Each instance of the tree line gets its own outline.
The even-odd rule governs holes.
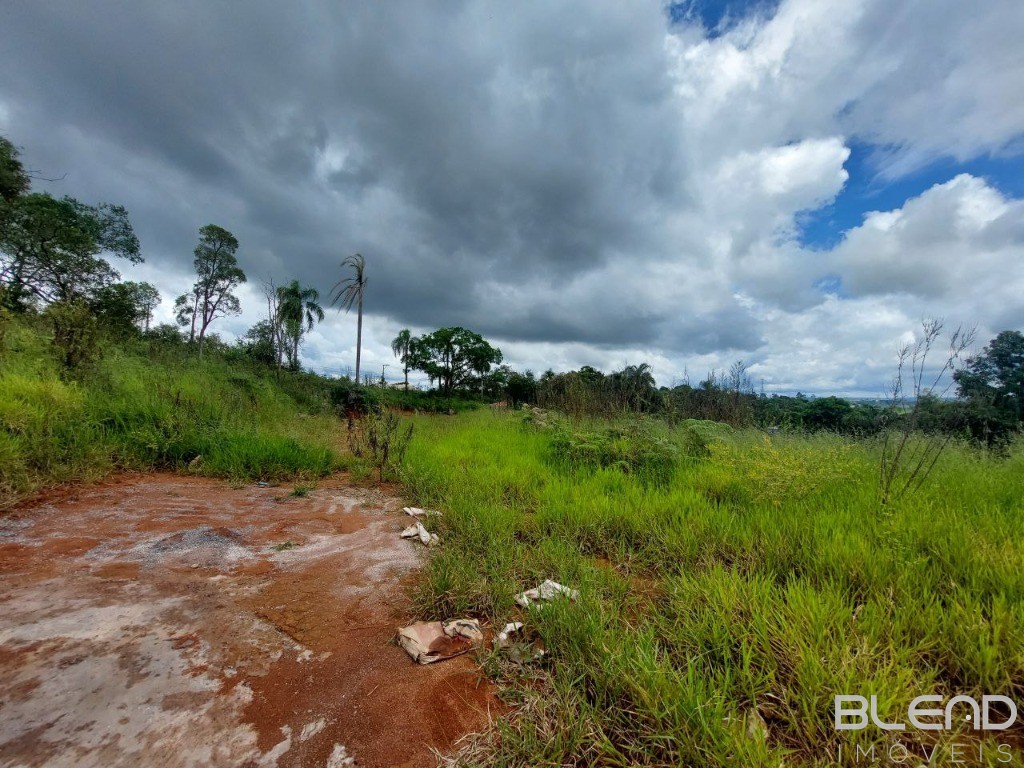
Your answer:
[[[737,425],[872,434],[889,428],[912,411],[914,428],[970,436],[989,445],[1004,442],[1019,430],[1024,416],[1024,334],[1006,329],[951,373],[957,399],[948,399],[926,388],[916,392],[911,409],[904,403],[859,403],[840,398],[756,394],[742,360],[724,372],[712,372],[695,386],[686,381],[671,387],[657,387],[649,364],[630,365],[607,374],[589,366],[565,373],[516,371],[504,364],[501,350],[472,330],[452,325],[416,337],[406,328],[394,338],[390,347],[401,364],[407,391],[410,371],[423,372],[440,395],[554,408],[576,415],[653,414],[673,422],[694,417]],[[151,326],[161,296],[150,283],[124,281],[107,257],[138,265],[144,259],[125,207],[108,203],[89,205],[69,196],[61,198],[31,190],[34,174],[23,166],[17,147],[0,136],[0,313],[42,312],[52,324],[55,343],[66,366],[73,368],[91,355],[100,327],[119,337],[135,332],[157,339],[185,340],[201,355],[208,346],[226,347],[210,329],[218,319],[242,312],[236,290],[248,280],[236,257],[240,242],[229,230],[211,223],[201,227],[194,255],[195,284],[173,302],[177,326]],[[305,336],[325,317],[318,290],[293,279],[284,285],[264,284],[267,314],[238,340],[235,347],[249,358],[280,370],[300,370],[300,348]],[[329,299],[343,311],[356,311],[355,386],[365,383],[361,374],[363,309],[367,280],[366,260],[358,252],[340,262],[345,275],[333,286]]]

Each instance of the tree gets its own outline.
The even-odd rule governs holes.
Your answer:
[[[612,389],[619,397],[622,406],[638,411],[649,409],[657,399],[657,392],[651,366],[645,362],[639,365],[628,365],[621,371],[613,373],[607,378]]]
[[[828,397],[818,398],[806,404],[803,413],[803,425],[809,429],[818,430],[839,431],[843,426],[846,419],[853,410],[852,405],[846,400],[832,396]]]
[[[176,298],[173,310],[175,315],[175,319],[179,326],[190,328],[189,337],[189,343],[194,343],[199,306],[199,294],[194,287],[190,293],[181,295]]]
[[[480,375],[489,371],[491,366],[499,364],[502,360],[501,349],[494,348],[478,334],[461,327],[445,327],[418,339],[414,345],[411,367],[424,372],[433,380],[437,380],[441,391],[447,396],[460,389],[464,388],[474,380],[474,375]]]
[[[354,305],[357,306],[357,341],[355,379],[358,384],[360,380],[361,344],[363,301],[366,283],[364,258],[361,254],[357,253],[348,257],[340,263],[343,268],[352,268],[353,274],[335,284],[332,290],[332,303],[340,303],[341,307],[348,313]]]
[[[975,436],[991,442],[1003,440],[1024,421],[1024,333],[1008,330],[1001,332],[984,347],[981,353],[966,360],[964,368],[954,374],[959,396],[967,401],[968,415]]]
[[[7,202],[11,201],[27,193],[30,187],[30,180],[20,160],[20,151],[7,138],[0,136],[0,200]]]
[[[276,337],[273,323],[269,320],[261,320],[251,327],[242,338],[237,341],[237,346],[250,358],[268,366],[273,366],[279,363],[275,341]]]
[[[149,332],[154,311],[161,301],[161,296],[155,287],[147,282],[133,283],[139,314],[137,318],[143,331]]]
[[[46,193],[32,193],[4,203],[3,224],[0,234],[0,279],[6,287],[7,300],[12,309],[23,310],[35,300],[45,303],[93,298],[97,291],[117,281],[119,274],[100,254],[108,253],[135,263],[141,262],[140,247],[124,207],[107,204],[90,206],[68,196],[59,200]]]
[[[122,335],[132,334],[140,330],[148,331],[153,308],[159,301],[159,293],[150,283],[119,282],[103,287],[97,292],[89,303],[90,308],[102,324],[115,333]]]
[[[527,402],[531,402],[535,399],[537,390],[537,384],[533,372],[528,370],[524,373],[513,372],[508,378],[506,389],[510,404],[515,407]]]
[[[190,293],[177,297],[175,309],[179,324],[186,325],[191,317],[191,340],[195,340],[197,323],[198,331],[199,352],[201,356],[208,327],[217,317],[241,314],[240,302],[232,291],[246,281],[246,276],[239,266],[235,254],[240,244],[232,233],[214,224],[208,224],[200,229],[200,240],[194,251],[194,265],[198,278]]]
[[[391,348],[394,354],[400,361],[403,367],[405,391],[408,391],[408,374],[411,367],[412,356],[414,347],[417,340],[413,337],[408,329],[402,329],[391,343]]]
[[[312,287],[302,288],[297,280],[292,280],[289,285],[277,287],[277,320],[281,331],[279,336],[286,342],[290,366],[294,371],[299,369],[298,353],[302,335],[313,328],[316,322],[322,321],[325,313],[319,303],[319,292]],[[280,352],[278,359],[280,368]]]

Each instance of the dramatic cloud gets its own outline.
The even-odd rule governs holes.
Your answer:
[[[497,340],[513,365],[539,370],[591,364],[606,368],[650,360],[661,384],[745,357],[769,388],[876,393],[890,372],[892,350],[925,313],[980,324],[982,334],[1023,325],[1021,204],[988,180],[951,172],[896,210],[870,214],[830,252],[800,243],[799,217],[844,193],[851,143],[869,144],[880,183],[926,167],[937,158],[1009,157],[1021,151],[1024,5],[1012,0],[975,6],[943,0],[894,5],[877,0],[794,0],[756,8],[711,35],[685,5],[671,9],[660,2],[496,3],[479,1],[341,4],[312,0],[285,5],[270,3],[20,3],[7,8],[0,36],[0,129],[20,145],[29,164],[66,180],[44,186],[55,193],[124,203],[132,214],[148,263],[126,275],[155,282],[166,297],[161,316],[187,284],[198,227],[213,221],[236,233],[250,282],[243,294],[244,317],[219,323],[224,334],[242,333],[263,311],[260,280],[297,278],[327,294],[345,256],[359,250],[368,260],[366,368],[395,365],[387,344],[398,329],[462,324]],[[354,321],[334,314],[310,336],[304,362],[320,370],[342,372],[354,362]]]

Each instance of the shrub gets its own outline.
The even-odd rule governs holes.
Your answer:
[[[84,301],[63,301],[51,304],[46,311],[46,315],[52,324],[53,332],[52,342],[58,353],[59,359],[64,368],[69,371],[81,370],[91,365],[98,355],[98,325],[95,317]]]
[[[370,411],[356,424],[350,419],[348,437],[350,450],[356,458],[367,459],[378,471],[379,479],[383,480],[385,473],[397,471],[403,461],[413,435],[414,425],[410,422],[404,430],[400,419],[394,412],[384,412]]]
[[[632,422],[623,427],[616,427],[595,431],[573,431],[562,425],[552,430],[553,434],[550,442],[551,454],[554,462],[570,469],[587,468],[611,468],[649,480],[667,481],[674,470],[679,454],[678,447],[667,439],[655,435],[649,427],[638,422]]]

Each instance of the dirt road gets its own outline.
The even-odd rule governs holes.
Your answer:
[[[402,583],[418,566],[421,545],[397,537],[405,522],[400,502],[376,491],[352,488],[339,478],[324,482],[306,498],[287,496],[291,488],[231,487],[227,482],[166,475],[130,475],[76,492],[55,492],[0,518],[0,766],[344,766],[351,757],[360,766],[434,766],[430,747],[446,750],[462,734],[482,728],[497,705],[467,657],[420,668],[390,641],[409,613]]]

